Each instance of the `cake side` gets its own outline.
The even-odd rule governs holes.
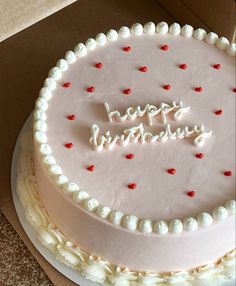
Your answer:
[[[43,205],[38,193],[38,189],[34,172],[34,156],[32,150],[31,131],[22,135],[21,140],[22,149],[17,168],[17,192],[26,212],[26,217],[39,234],[39,238],[42,243],[55,254],[56,258],[63,263],[79,271],[87,278],[105,285],[109,285],[122,286],[127,285],[131,286],[136,285],[158,285],[159,282],[165,285],[169,283],[190,283],[187,285],[201,285],[206,279],[209,285],[215,285],[229,279],[233,279],[235,270],[235,251],[230,252],[215,263],[211,263],[202,267],[189,271],[182,271],[162,274],[131,271],[125,268],[115,266],[101,258],[86,252],[70,241],[54,223],[48,215],[46,210]]]

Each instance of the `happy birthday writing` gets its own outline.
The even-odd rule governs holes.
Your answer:
[[[178,121],[190,110],[190,106],[184,106],[182,100],[177,104],[174,100],[171,104],[161,103],[157,106],[148,104],[143,108],[139,106],[135,107],[128,107],[123,115],[117,110],[111,111],[108,103],[106,101],[104,105],[109,122],[117,121],[120,122],[131,121],[146,116],[149,125],[153,125],[153,118],[160,115],[161,119],[164,124],[164,130],[156,134],[146,131],[142,123],[129,129],[125,129],[122,134],[117,134],[112,137],[110,130],[101,135],[99,126],[95,123],[91,128],[91,138],[88,140],[95,150],[100,151],[104,149],[112,149],[117,144],[125,146],[131,143],[137,143],[139,142],[143,144],[150,143],[165,142],[169,140],[182,139],[190,137],[195,137],[193,143],[195,146],[202,147],[205,143],[205,139],[211,137],[212,131],[206,131],[203,124],[199,125],[180,127],[174,130],[171,129],[170,123],[167,123],[167,116],[171,113],[173,113],[173,118]]]

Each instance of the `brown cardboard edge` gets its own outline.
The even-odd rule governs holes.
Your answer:
[[[25,232],[19,220],[12,200],[10,200],[10,201],[4,204],[1,208],[2,211],[4,215],[5,215],[9,222],[20,237],[23,242],[28,249],[48,276],[48,277],[55,286],[73,286],[77,285],[62,274],[53,267],[38,251],[34,246]],[[1,286],[1,282],[0,285]]]
[[[236,38],[236,27],[230,27],[227,32],[223,32],[223,35],[221,35],[222,31],[217,25],[213,25],[209,23],[207,23],[207,19],[201,16],[198,12],[191,9],[191,1],[181,0],[175,0],[173,6],[173,0],[156,0],[164,10],[166,10],[170,15],[171,16],[175,18],[177,22],[179,22],[181,25],[188,24],[192,25],[195,28],[202,28],[209,32],[211,31],[216,32],[222,36],[226,36],[229,40],[231,42],[235,42]]]
[[[2,28],[0,30],[0,42],[1,42],[12,36],[17,33],[25,29],[39,21],[64,8],[78,0],[67,0],[59,1],[53,0],[55,1],[38,1],[33,4],[25,4],[25,7],[21,7],[24,5],[21,1],[19,7],[16,0],[14,9],[9,9],[6,14],[1,16],[2,17],[1,24]],[[3,13],[6,12],[4,8]],[[16,12],[20,10],[23,12]]]
[[[173,6],[173,1],[171,0],[156,0],[164,10],[168,11],[169,14],[176,19],[176,21],[180,23],[181,25],[188,24],[192,25],[195,28],[202,28],[208,31],[211,29],[201,21],[194,13],[185,6],[183,4],[180,0],[175,0]],[[183,16],[184,14],[184,18]]]

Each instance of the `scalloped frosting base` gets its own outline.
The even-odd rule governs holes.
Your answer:
[[[127,286],[165,286],[169,285],[194,286],[216,286],[220,285],[225,281],[230,280],[235,278],[235,250],[228,253],[223,257],[214,263],[199,267],[190,271],[184,271],[172,273],[163,273],[165,274],[132,271],[128,269],[113,265],[104,259],[84,251],[66,238],[62,231],[55,227],[53,222],[47,213],[39,196],[37,189],[37,184],[34,172],[34,163],[32,146],[32,142],[28,140],[31,136],[31,132],[27,132],[21,139],[21,143],[22,151],[18,162],[17,171],[17,192],[21,202],[25,209],[25,213],[26,217],[38,233],[40,241],[51,251],[55,254],[55,258],[66,265],[80,272],[84,277],[102,285]]]

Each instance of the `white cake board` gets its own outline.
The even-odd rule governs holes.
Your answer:
[[[43,257],[55,268],[61,273],[69,279],[73,281],[73,282],[82,286],[101,286],[101,285],[90,281],[84,278],[80,275],[78,271],[72,269],[61,263],[55,259],[55,255],[49,250],[39,241],[37,232],[27,220],[25,216],[25,211],[20,201],[16,191],[17,166],[17,162],[21,151],[19,139],[20,140],[21,134],[31,129],[32,114],[26,121],[18,137],[15,147],[12,159],[11,172],[11,184],[13,200],[19,220],[24,230],[33,244]],[[230,281],[221,286],[235,286],[235,281]]]

